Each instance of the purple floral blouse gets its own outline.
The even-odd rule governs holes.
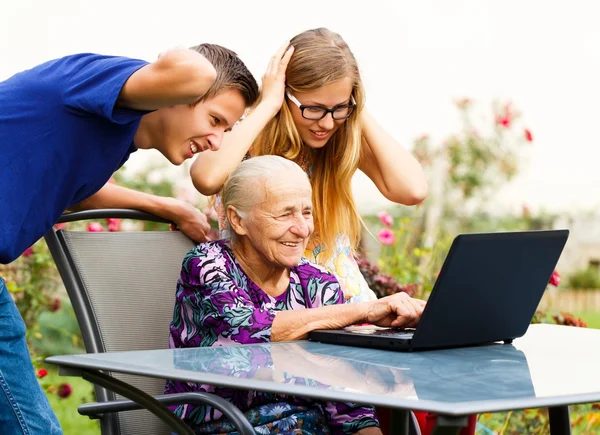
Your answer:
[[[174,348],[219,346],[270,342],[271,327],[277,311],[310,308],[343,303],[343,294],[337,279],[323,268],[303,259],[300,264],[290,269],[290,284],[287,291],[274,298],[265,293],[248,277],[235,259],[227,240],[200,243],[185,256],[181,273],[177,286],[174,316],[170,328],[169,347]],[[257,433],[352,434],[365,427],[379,426],[373,407],[344,403],[324,403],[307,399],[257,391],[244,392],[231,389],[176,381],[167,381],[165,394],[195,391],[215,393],[229,400],[243,412],[253,425]],[[235,430],[219,411],[206,405],[178,405],[170,408],[199,433],[227,433]]]

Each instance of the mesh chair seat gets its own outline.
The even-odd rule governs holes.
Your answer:
[[[146,232],[100,233],[61,231],[65,247],[71,255],[73,265],[81,277],[82,290],[89,301],[89,309],[93,314],[104,352],[135,350],[164,349],[168,347],[168,332],[174,304],[175,288],[183,257],[195,244],[180,232]],[[119,433],[153,435],[172,433],[163,422],[147,411],[140,410],[118,414]],[[165,380],[115,373],[111,375],[153,395],[164,393]],[[115,399],[124,399],[117,395]]]

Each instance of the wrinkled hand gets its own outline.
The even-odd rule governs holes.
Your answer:
[[[261,103],[272,105],[273,110],[277,111],[280,109],[284,99],[285,91],[286,70],[289,62],[294,50],[294,46],[289,46],[289,42],[284,43],[270,60],[267,69],[262,78]]]
[[[211,228],[206,215],[190,204],[182,201],[177,201],[177,211],[172,219],[176,225],[171,225],[171,230],[180,230],[188,237],[197,243],[201,242],[210,241],[208,234]]]
[[[418,323],[423,312],[426,302],[422,300],[412,298],[404,292],[400,292],[371,302],[367,314],[366,321],[377,326],[398,328],[415,327]]]

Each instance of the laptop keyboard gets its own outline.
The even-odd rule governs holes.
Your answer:
[[[376,335],[380,336],[391,337],[397,338],[408,339],[412,338],[414,334],[414,331],[406,331],[390,329],[380,329],[382,330],[377,330],[372,333],[372,335]]]
[[[389,337],[393,338],[406,339],[411,339],[414,334],[414,329],[408,330],[401,330],[386,328],[384,329],[366,328],[361,330],[357,329],[353,330],[350,332],[368,335]]]

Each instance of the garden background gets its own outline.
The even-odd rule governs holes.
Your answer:
[[[365,83],[368,109],[395,138],[413,150],[428,171],[431,193],[422,205],[406,208],[389,204],[362,173],[355,176],[354,191],[365,222],[361,267],[378,294],[404,290],[426,298],[453,236],[461,232],[557,228],[571,228],[571,235],[552,282],[534,320],[600,328],[600,277],[600,220],[598,216],[600,173],[597,169],[600,140],[597,126],[600,66],[598,4],[584,0],[570,2],[451,0],[306,1],[289,3],[270,0],[207,2],[183,0],[170,4],[156,0],[85,2],[77,0],[11,0],[0,3],[0,80],[46,60],[76,52],[95,52],[135,57],[152,61],[161,51],[176,46],[216,41],[238,52],[258,79],[272,54],[284,40],[308,28],[325,26],[342,34],[357,56]],[[0,274],[8,278],[11,291],[25,319],[38,375],[67,433],[98,433],[96,423],[76,414],[76,405],[93,400],[91,386],[76,378],[60,378],[40,361],[46,355],[83,351],[77,325],[46,247],[40,241]],[[152,152],[137,152],[115,177],[117,183],[163,195],[176,196],[204,209],[207,201],[190,188],[186,167],[170,168]],[[530,410],[480,416],[479,433],[547,433],[547,417],[543,411]],[[600,417],[596,404],[577,406],[572,414],[575,434],[598,433]],[[134,222],[114,220],[70,225],[85,231],[136,230]]]

